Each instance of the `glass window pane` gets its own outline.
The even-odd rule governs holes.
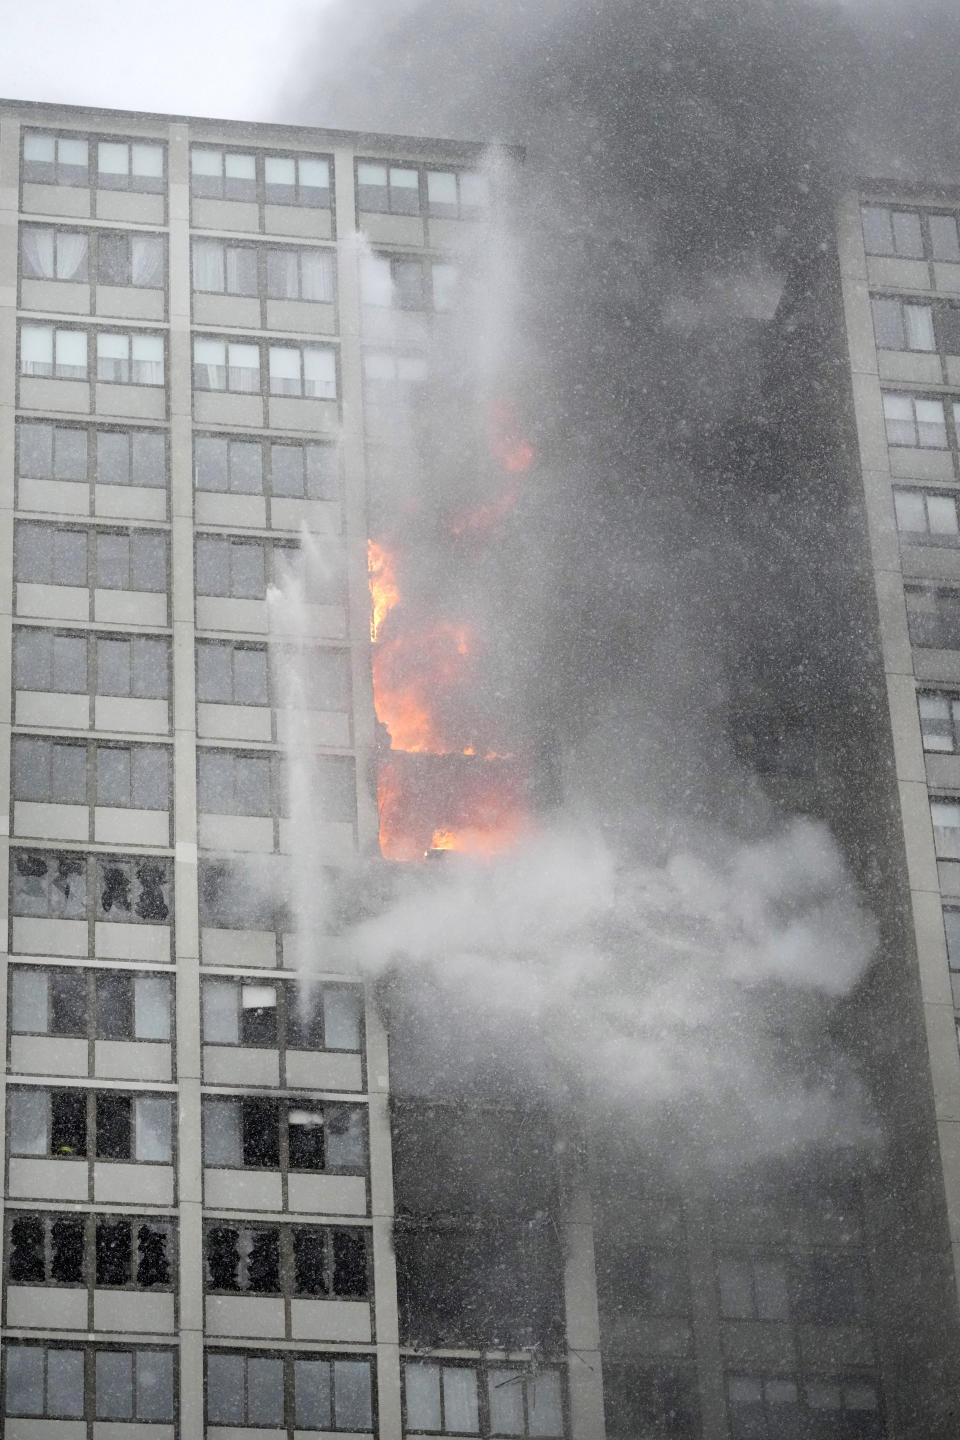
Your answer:
[[[249,1357],[248,1362],[248,1382],[247,1423],[252,1426],[282,1426],[284,1417],[283,1376],[283,1360],[278,1358]]]
[[[326,1048],[358,1051],[360,1047],[360,1009],[359,996],[355,991],[346,989],[330,989],[323,992],[324,1038]]]
[[[43,1034],[48,1031],[48,982],[46,973],[38,969],[13,969],[11,973],[11,1025],[14,1032]]]
[[[87,436],[85,431],[67,427],[57,427],[54,434],[54,474],[56,479],[82,481],[87,480]]]
[[[136,807],[157,810],[167,809],[170,803],[169,790],[169,769],[170,753],[165,747],[155,746],[136,747],[131,753],[131,804]]]
[[[127,175],[129,168],[129,149],[125,143],[101,142],[98,145],[98,169],[102,174]]]
[[[10,1145],[11,1153],[21,1155],[46,1155],[48,1130],[46,1094],[43,1090],[11,1090],[9,1102]]]
[[[480,210],[486,208],[489,202],[489,186],[485,175],[472,172],[464,172],[459,175],[460,197],[462,210]]]
[[[230,344],[228,356],[228,388],[246,393],[259,389],[259,349],[256,345]]]
[[[270,389],[272,393],[299,394],[301,389],[300,372],[301,359],[299,349],[286,346],[270,346],[269,352]]]
[[[133,1418],[133,1358],[131,1352],[102,1350],[96,1353],[96,1413],[98,1418],[118,1420],[128,1420]]]
[[[491,1434],[498,1436],[523,1435],[523,1418],[523,1399],[522,1378],[520,1372],[493,1370],[488,1377]]]
[[[475,1371],[462,1367],[443,1366],[442,1375],[445,1427],[449,1431],[459,1431],[472,1434],[478,1431],[478,1403]]]
[[[140,1350],[136,1352],[136,1418],[141,1421],[173,1421],[173,1355],[167,1351]]]
[[[876,344],[880,348],[899,350],[904,348],[905,341],[902,305],[898,300],[883,298],[873,298],[871,303]]]
[[[952,535],[956,534],[958,529],[956,500],[947,496],[927,495],[926,500],[930,532],[934,534]]]
[[[98,639],[97,644],[97,693],[112,696],[129,696],[131,688],[130,641],[118,639]]]
[[[163,534],[151,533],[130,536],[130,583],[132,589],[160,593],[167,589],[166,558],[166,539]]]
[[[262,599],[266,591],[265,554],[261,544],[231,544],[229,553],[231,582],[229,594],[237,598],[255,598]]]
[[[915,491],[894,491],[894,498],[897,526],[900,531],[922,533],[927,527],[926,510],[922,494]]]
[[[559,1376],[553,1372],[545,1371],[527,1381],[528,1421],[528,1434],[533,1437],[557,1437],[563,1435],[563,1422],[560,1381]]]
[[[131,168],[133,175],[146,178],[163,178],[163,147],[159,145],[147,144],[133,144],[131,148],[132,154],[132,161]]]
[[[930,230],[933,255],[935,259],[957,262],[960,261],[960,241],[959,243],[956,217],[949,215],[929,215],[928,220]]]
[[[236,801],[237,813],[245,815],[269,815],[271,810],[270,801],[270,760],[266,757],[234,756],[234,790]]]
[[[209,1353],[207,1357],[206,1392],[206,1411],[208,1421],[223,1425],[242,1425],[246,1419],[244,1402],[245,1390],[245,1358],[240,1355],[229,1355]]]
[[[163,434],[145,433],[134,433],[131,438],[132,450],[132,479],[134,484],[156,487],[164,486],[166,482],[165,465],[166,452]]]
[[[243,648],[237,648],[233,653],[234,699],[237,704],[266,704],[268,699],[267,686],[267,656],[265,651]]]
[[[20,475],[29,478],[53,478],[53,443],[54,429],[53,425],[22,422],[17,426],[18,448],[18,470]]]
[[[136,976],[134,980],[134,1032],[137,1039],[146,1040],[168,1041],[170,1037],[170,981],[164,976]]]
[[[87,647],[85,637],[77,636],[53,635],[52,640],[53,673],[52,678],[53,689],[60,693],[79,693],[87,690]]]
[[[227,294],[243,296],[255,296],[258,292],[258,271],[256,250],[248,246],[227,246],[225,256],[225,282]]]
[[[254,180],[256,175],[255,156],[228,152],[225,156],[225,173],[228,178],[247,180]]]
[[[295,251],[270,249],[267,254],[267,293],[271,298],[288,299],[297,299],[300,293],[298,257]]]
[[[229,447],[229,488],[233,493],[248,494],[262,494],[262,448],[258,442],[231,441]]]
[[[46,163],[53,163],[55,156],[55,137],[40,132],[26,131],[24,139],[24,158],[31,161]]]
[[[171,1139],[172,1133],[170,1100],[165,1097],[138,1096],[135,1100],[135,1134],[136,1138],[135,1157],[138,1161],[153,1161],[169,1163],[171,1156]]]
[[[48,326],[22,325],[20,334],[21,356],[21,368],[24,374],[51,374],[53,366],[53,329]]]
[[[907,345],[909,349],[917,351],[934,351],[936,347],[933,323],[933,315],[931,307],[926,305],[904,305]]]
[[[224,645],[210,643],[197,645],[198,698],[201,702],[224,703],[233,703],[233,670],[230,647]]]
[[[20,238],[21,274],[26,278],[52,279],[55,275],[55,232],[49,227],[21,227]]]
[[[82,1417],[84,1408],[84,1357],[82,1351],[49,1347],[47,1351],[47,1413],[51,1416],[71,1418]]]
[[[428,199],[432,212],[435,208],[445,213],[448,209],[457,210],[457,176],[451,172],[427,171],[427,189]]]
[[[783,1263],[774,1262],[756,1261],[754,1267],[758,1319],[787,1321],[790,1317],[786,1273],[786,1268]]]
[[[945,447],[947,443],[945,421],[942,401],[937,400],[916,400],[915,405],[919,445],[931,447]]]
[[[883,394],[883,406],[888,444],[915,445],[917,441],[912,403],[908,397],[887,394]]]
[[[66,378],[85,378],[87,370],[87,337],[82,331],[57,330],[55,337],[55,354],[57,375]]]
[[[5,1348],[5,1378],[6,1384],[5,1411],[8,1416],[42,1415],[44,1407],[44,1347],[10,1343]]]
[[[194,147],[191,152],[191,170],[194,175],[217,177],[221,176],[223,171],[223,156],[221,151]]]
[[[129,806],[131,802],[130,761],[131,752],[126,748],[103,746],[97,748],[97,804],[105,806]]]
[[[304,493],[304,455],[302,447],[290,444],[273,443],[271,447],[272,490],[274,495],[285,497],[302,497]]]
[[[205,1043],[239,1044],[239,1032],[238,988],[235,982],[217,980],[204,982],[202,995],[203,1009],[203,1038]]]
[[[923,247],[919,215],[914,212],[904,211],[894,211],[891,216],[896,254],[904,257],[923,258]]]
[[[267,185],[276,185],[292,187],[296,184],[296,164],[293,158],[267,156],[265,160],[265,181]]]
[[[132,643],[132,693],[139,698],[167,698],[169,683],[168,648],[166,641],[157,639],[135,639]]]
[[[720,1293],[720,1309],[723,1316],[730,1319],[752,1318],[754,1314],[751,1268],[748,1262],[730,1259],[721,1259],[718,1263],[718,1277]]]
[[[441,1431],[440,1383],[440,1369],[439,1365],[420,1363],[407,1363],[404,1368],[407,1424],[406,1429],[411,1430]]]
[[[197,437],[195,444],[196,483],[198,488],[209,491],[226,492],[228,484],[228,443],[225,438],[215,437]]]
[[[30,690],[49,690],[53,687],[52,660],[52,647],[53,637],[47,632],[40,630],[25,630],[14,633],[14,684],[16,688]]]
[[[239,1166],[242,1158],[239,1104],[233,1101],[203,1100],[203,1156],[205,1164],[213,1166]]]
[[[365,1165],[366,1157],[365,1133],[362,1114],[357,1107],[332,1105],[326,1109],[327,1157],[328,1164],[334,1167],[359,1168]]]
[[[230,564],[229,545],[227,541],[210,537],[200,537],[196,543],[196,585],[198,594],[225,596],[229,594],[230,582]]]
[[[336,397],[336,366],[334,353],[331,349],[307,347],[303,351],[304,371],[304,394],[311,396],[331,399]]]
[[[369,1362],[364,1361],[336,1360],[333,1365],[335,1398],[336,1424],[338,1429],[359,1431],[372,1429],[371,1383]]]
[[[331,1426],[331,1400],[330,1365],[327,1360],[294,1360],[295,1424],[300,1427],[328,1430]],[[338,1419],[339,1428],[354,1428],[343,1421]]]
[[[330,185],[330,169],[328,160],[299,158],[299,177],[301,188],[327,189]]]
[[[129,438],[126,434],[103,432],[97,438],[97,481],[102,484],[125,485],[130,483],[130,449]]]
[[[333,272],[332,257],[326,252],[319,250],[304,250],[300,256],[301,286],[301,295],[304,300],[318,302],[331,302],[333,298]]]

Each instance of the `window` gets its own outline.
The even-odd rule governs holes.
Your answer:
[[[75,1348],[34,1345],[8,1341],[4,1348],[5,1416],[32,1416],[56,1418],[81,1418],[84,1413],[84,1350]]]
[[[903,258],[922,258],[924,253],[920,214],[916,211],[869,205],[861,205],[861,215],[865,250],[868,255],[896,256]]]
[[[263,1226],[238,1226],[217,1222],[205,1226],[205,1286],[206,1292],[280,1294],[297,1297],[363,1299],[368,1298],[368,1250],[365,1230],[321,1227]]]
[[[926,537],[934,541],[955,541],[959,533],[957,496],[928,491],[895,488],[893,492],[897,527],[901,533]]]
[[[164,344],[162,336],[145,334],[123,334],[99,331],[97,335],[97,378],[102,382],[159,386],[164,384]]]
[[[86,804],[86,747],[81,744],[18,735],[13,738],[11,766],[12,794],[18,800],[54,803]]]
[[[273,812],[271,793],[271,756],[260,754],[242,754],[221,750],[199,750],[198,755],[198,808],[201,813],[226,814],[249,816],[270,816]]]
[[[929,589],[913,586],[906,586],[907,614],[911,643],[919,647],[949,648],[960,648],[960,592],[944,589]]]
[[[371,1367],[370,1359],[330,1358],[314,1354],[303,1356],[274,1353],[262,1356],[234,1351],[224,1352],[208,1351],[206,1359],[206,1416],[209,1424],[237,1426],[295,1427],[297,1432],[311,1430],[360,1432],[373,1430]]]
[[[330,162],[326,159],[308,156],[288,157],[268,155],[264,157],[265,198],[268,204],[281,205],[297,205],[318,208],[329,208],[331,187],[330,180]]]
[[[732,1440],[777,1440],[800,1433],[800,1417],[797,1383],[791,1379],[771,1378],[748,1376],[731,1376],[728,1380],[728,1392],[730,1423]]]
[[[946,799],[931,799],[930,805],[934,836],[936,854],[938,858],[949,859],[960,859],[960,802]]]
[[[357,166],[357,185],[358,207],[360,211],[414,215],[420,215],[419,171],[415,168],[360,161]]]
[[[278,497],[324,500],[337,498],[339,491],[339,473],[335,446],[326,443],[268,442],[235,439],[222,436],[197,436],[195,443],[195,477],[198,490],[237,494],[261,494],[267,491]]]
[[[940,400],[921,399],[914,396],[883,393],[883,408],[887,440],[890,445],[919,446],[929,448],[944,448],[948,444],[943,404]]]
[[[203,1152],[205,1165],[216,1166],[363,1173],[366,1166],[366,1131],[362,1106],[307,1100],[278,1101],[267,1097],[203,1099]]]
[[[173,1282],[173,1227],[171,1222],[106,1215],[73,1215],[30,1214],[18,1210],[7,1216],[7,1256],[8,1276],[10,1283],[85,1286],[90,1275],[96,1288],[121,1288],[141,1290],[170,1290]]]
[[[800,1388],[794,1379],[740,1375],[727,1377],[732,1440],[779,1440],[783,1437],[803,1435],[811,1440],[834,1440],[838,1437],[848,1437],[852,1440],[879,1440],[883,1433],[877,1388],[871,1381],[860,1378],[855,1380],[805,1379]]]
[[[375,255],[364,258],[360,271],[361,297],[364,305],[393,306],[406,310],[449,310],[458,277],[457,268],[451,264],[404,258],[391,258]]]
[[[89,181],[87,140],[81,138],[53,135],[43,131],[25,130],[23,145],[23,178],[25,182],[71,186],[86,186]]]
[[[193,287],[194,291],[242,296],[255,296],[259,293],[257,248],[213,239],[194,239],[192,243]]]
[[[307,249],[268,248],[266,252],[267,296],[271,298],[333,303],[335,297],[333,253],[316,247]]]
[[[100,188],[162,194],[164,187],[164,147],[158,144],[136,142],[100,141],[97,147],[97,183]]]
[[[90,1158],[141,1162],[170,1163],[172,1152],[172,1124],[171,1101],[168,1095],[133,1095],[110,1092],[13,1088],[9,1089],[10,1154],[17,1156],[50,1156],[58,1158]]]
[[[428,170],[426,175],[428,212],[431,218],[475,219],[482,215],[489,203],[488,187],[485,175],[473,172],[433,171]]]
[[[258,344],[229,342],[196,338],[194,342],[194,386],[198,389],[251,393],[260,391],[260,350]]]
[[[167,587],[167,537],[163,532],[153,531],[114,533],[99,531],[94,535],[96,584],[103,588],[158,593],[166,592]]]
[[[535,1437],[558,1437],[564,1434],[561,1384],[558,1371],[541,1369],[535,1372],[496,1367],[480,1373],[471,1366],[407,1360],[404,1365],[405,1430],[429,1433]]]
[[[960,909],[948,906],[943,906],[943,915],[949,969],[960,971]]]
[[[806,1409],[807,1433],[815,1440],[832,1440],[838,1436],[849,1436],[856,1440],[880,1440],[883,1431],[877,1387],[871,1381],[859,1379],[837,1381],[832,1379],[821,1380],[808,1379],[804,1385]]]
[[[18,473],[22,478],[77,481],[86,481],[88,477],[88,458],[87,431],[79,428],[45,423],[22,421],[17,424],[18,458]]]
[[[88,919],[88,899],[94,905],[92,918],[101,922],[114,920],[129,923],[167,923],[171,914],[172,870],[169,860],[161,858],[127,859],[102,855],[58,854],[48,851],[15,850],[11,860],[11,907],[13,915],[31,918]]]
[[[86,693],[88,687],[87,638],[84,634],[70,633],[61,634],[40,628],[15,630],[13,638],[14,652],[14,685],[16,689],[67,694]]]
[[[926,351],[936,351],[932,305],[907,302],[891,298],[873,297],[871,301],[876,342],[879,349]]]
[[[277,395],[293,395],[335,400],[337,391],[335,353],[330,347],[304,346],[280,346],[270,345],[269,353],[270,393]]]
[[[250,885],[245,870],[235,870],[221,862],[201,858],[199,862],[199,900],[201,925],[210,927],[281,932],[291,927],[282,904],[265,891]]]
[[[198,595],[262,599],[266,592],[266,547],[263,541],[247,541],[201,535],[196,542],[196,587]]]
[[[96,803],[101,806],[127,808],[164,810],[170,806],[170,750],[161,746],[125,746],[101,744],[96,747]]]
[[[169,804],[169,749],[159,746],[132,746],[96,745],[29,736],[16,735],[12,747],[12,790],[14,799],[33,802],[113,806],[148,809],[167,809]],[[94,766],[95,784],[91,792],[88,788],[88,756]]]
[[[957,216],[941,214],[929,213],[928,218],[933,259],[960,263],[960,241],[958,237]]]
[[[10,972],[11,996],[11,1027],[12,1033],[87,1036],[100,1039],[169,1041],[171,1033],[171,980],[166,976],[73,968],[65,971],[36,966],[13,966]]]
[[[142,234],[128,234],[104,231],[98,238],[98,260],[97,273],[99,284],[159,288],[164,287],[166,268],[165,242],[162,236]]]
[[[367,404],[411,404],[416,400],[420,388],[427,377],[427,363],[423,357],[368,352],[363,358],[363,374],[364,396]]]
[[[361,1008],[359,991],[346,987],[323,987],[298,996],[291,986],[284,983],[218,979],[203,981],[203,1042],[230,1045],[288,1047],[297,1049],[359,1051],[361,1043]]]
[[[944,693],[921,693],[918,697],[918,703],[923,747],[926,752],[957,753],[960,749],[960,698]]]
[[[162,431],[126,431],[90,430],[46,422],[22,421],[17,426],[18,448],[18,475],[25,479],[62,480],[87,482],[92,468],[93,477],[99,484],[161,487],[166,484],[166,443]],[[93,466],[88,467],[88,455]]]
[[[787,1321],[790,1317],[788,1262],[782,1259],[772,1259],[721,1257],[718,1261],[718,1276],[721,1315],[727,1319],[745,1319],[771,1321]]]
[[[689,1268],[684,1255],[678,1252],[640,1248],[627,1232],[620,1234],[605,1233],[597,1245],[597,1280],[605,1300],[618,1312],[655,1316],[683,1316],[689,1314],[690,1306],[689,1284]]]
[[[824,1326],[861,1325],[871,1318],[871,1303],[869,1283],[865,1266],[857,1256],[820,1253],[796,1257],[793,1268],[794,1308],[797,1319],[802,1323]]]
[[[87,380],[87,334],[80,330],[56,328],[48,325],[22,324],[20,332],[21,375]]]
[[[248,645],[213,642],[198,642],[197,647],[197,697],[199,702],[248,705],[269,705],[267,658],[266,650]]]
[[[191,151],[191,193],[196,197],[249,201],[257,200],[256,160],[254,154],[220,150],[195,146]]]
[[[88,586],[88,534],[85,530],[61,528],[53,525],[28,522],[19,522],[15,529],[14,562],[16,579],[23,582]]]
[[[49,227],[22,226],[20,233],[20,270],[23,278],[86,282],[88,278],[88,236],[82,232],[59,231]]]

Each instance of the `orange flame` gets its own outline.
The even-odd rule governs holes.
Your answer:
[[[386,549],[372,540],[368,540],[368,562],[369,584],[371,596],[371,611],[370,632],[372,641],[376,641],[383,623],[390,611],[398,602],[400,598],[395,576],[392,556]]]
[[[513,474],[526,473],[534,463],[536,453],[532,443],[522,435],[518,418],[511,404],[503,399],[491,403],[489,411],[489,445],[491,454],[503,469]]]

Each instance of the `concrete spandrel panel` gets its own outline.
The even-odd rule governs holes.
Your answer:
[[[193,197],[192,202],[192,223],[195,227],[229,231],[242,231],[257,232],[260,227],[260,214],[259,205],[254,202],[237,201],[198,197]]]
[[[116,286],[98,285],[95,289],[95,312],[98,317],[132,318],[150,321],[163,321],[165,314],[165,295],[162,289],[134,286]]]
[[[127,1422],[94,1421],[92,1431],[92,1440],[174,1440],[175,1430],[173,1424],[160,1424]]]
[[[848,1326],[822,1326],[800,1325],[798,1332],[801,1361],[804,1366],[816,1371],[833,1369],[837,1367],[870,1365],[875,1363],[876,1357],[871,1330],[864,1327]]]
[[[924,757],[926,779],[931,786],[937,788],[960,789],[960,755],[927,753]]]
[[[341,534],[343,526],[342,508],[339,502],[281,498],[273,498],[271,502],[271,528],[298,531],[304,524],[311,532],[323,534]]]
[[[303,1214],[346,1215],[367,1215],[366,1181],[363,1176],[328,1175],[301,1173],[290,1173],[288,1179],[289,1211]]]
[[[22,408],[81,414],[89,414],[91,406],[91,389],[86,380],[71,380],[21,375],[19,387],[19,403]]]
[[[261,495],[227,495],[197,490],[194,496],[195,519],[198,524],[214,524],[220,526],[248,527],[262,529],[266,528],[266,499]]]
[[[318,746],[349,748],[351,744],[350,717],[346,712],[332,711],[334,712],[310,711],[302,715],[303,729],[311,741]],[[278,739],[282,742],[286,740],[290,726],[288,711],[279,711],[277,718]]]
[[[99,1203],[160,1205],[167,1206],[174,1204],[174,1170],[170,1165],[96,1161],[94,1165],[94,1200]]]
[[[94,617],[97,622],[161,627],[167,625],[167,597],[164,593],[100,589],[95,589],[94,594]]]
[[[198,840],[201,848],[224,852],[272,852],[274,848],[274,826],[272,818],[255,816],[213,815],[201,813],[198,817]]]
[[[90,288],[88,284],[54,280],[24,279],[21,283],[21,309],[36,311],[49,311],[61,314],[88,314],[90,310]]]
[[[272,739],[271,709],[266,706],[240,706],[206,703],[199,703],[198,708],[198,734],[203,737],[237,740],[268,741]]]
[[[16,691],[14,702],[15,724],[82,730],[89,728],[90,720],[89,698],[85,695],[66,695],[47,692]]]
[[[36,1074],[41,1075],[86,1077],[89,1069],[89,1043],[83,1038],[40,1035],[19,1035],[13,1034],[10,1043],[10,1072],[14,1074]]]
[[[234,1046],[203,1045],[203,1081],[208,1084],[225,1084],[274,1087],[279,1085],[279,1055],[275,1049]]]
[[[75,187],[41,184],[29,182],[22,186],[22,206],[25,214],[39,214],[72,218],[89,217],[91,213],[90,204],[90,191],[85,187]]]
[[[265,233],[276,236],[321,239],[330,239],[332,235],[332,216],[330,210],[310,207],[272,205],[266,204],[264,214]]]
[[[912,652],[913,660],[913,669],[917,679],[925,681],[960,681],[960,651],[915,647]]]
[[[284,1300],[280,1297],[219,1296],[208,1295],[205,1300],[205,1327],[207,1335],[238,1337],[245,1336],[260,1338],[283,1338],[285,1334]]]
[[[951,386],[960,386],[960,357],[948,355],[945,358],[945,364],[947,380],[947,384]]]
[[[888,450],[890,474],[898,478],[911,478],[931,480],[942,480],[950,482],[954,480],[954,468],[951,452],[943,450],[891,446]]]
[[[432,249],[439,249],[451,254],[458,254],[462,255],[477,251],[486,241],[488,234],[488,227],[482,221],[430,218],[428,222],[428,243]]]
[[[26,955],[44,955],[82,958],[88,954],[88,929],[86,921],[25,917],[17,917],[12,919],[12,948],[14,952]]]
[[[312,973],[346,974],[357,975],[357,967],[343,940],[336,936],[324,936],[319,941],[311,937],[308,961]],[[291,932],[282,936],[282,964],[285,969],[300,969],[299,937]]]
[[[97,415],[101,417],[115,416],[121,418],[148,419],[163,420],[166,415],[166,392],[164,386],[156,385],[114,384],[98,382],[95,388],[95,406]]]
[[[323,1090],[336,1092],[361,1091],[363,1087],[362,1062],[359,1054],[324,1051],[295,1050],[288,1047],[286,1054],[286,1076],[288,1085],[297,1088]]]
[[[287,1440],[288,1434],[287,1428],[277,1429],[266,1427],[241,1427],[208,1425],[205,1430],[206,1440]],[[302,1432],[305,1440],[316,1440],[317,1431]],[[337,1432],[337,1440],[351,1440],[340,1432]]]
[[[684,1358],[692,1354],[693,1348],[692,1328],[689,1322],[676,1318],[662,1317],[652,1320],[634,1315],[619,1317],[604,1317],[604,1344],[612,1351],[627,1353],[631,1351],[645,1355]]]
[[[317,858],[335,863],[346,859],[356,853],[356,844],[354,828],[352,824],[345,822],[332,822],[315,825],[313,831],[313,841]],[[290,821],[280,820],[280,848],[283,853],[291,853],[295,843],[295,838],[290,830]]]
[[[365,1302],[339,1300],[314,1300],[294,1298],[291,1302],[291,1331],[293,1339],[365,1344],[370,1343],[372,1332],[370,1305]]]
[[[199,424],[248,426],[262,428],[264,421],[264,409],[262,397],[258,394],[229,393],[220,391],[194,390],[195,421]]]
[[[191,297],[194,324],[230,327],[239,329],[258,330],[262,321],[259,298],[206,293],[195,291]]]
[[[960,549],[949,546],[921,545],[903,545],[901,549],[901,569],[906,578],[939,579],[955,583],[960,579]]]
[[[418,216],[394,215],[360,211],[358,217],[358,229],[372,242],[381,243],[422,246],[425,242],[424,220]]]
[[[125,959],[164,963],[171,960],[171,932],[169,926],[137,923],[124,921],[97,921],[94,928],[95,954],[97,959]]]
[[[878,372],[882,380],[901,380],[914,383],[935,384],[942,384],[942,370],[939,356],[934,354],[879,350],[877,354]]]
[[[774,1371],[791,1369],[797,1363],[793,1331],[791,1325],[756,1321],[721,1322],[721,1340],[724,1357],[728,1365]]]
[[[201,930],[201,951],[203,964],[213,966],[252,966],[258,968],[275,968],[277,961],[276,937],[273,932],[224,929],[203,926]]]
[[[94,510],[96,515],[108,518],[163,521],[167,518],[167,490],[161,487],[141,487],[97,484],[94,488]]]
[[[940,291],[955,292],[960,291],[960,264],[935,261],[933,265],[935,288]]]
[[[88,1197],[88,1165],[86,1159],[11,1157],[9,1162],[8,1183],[8,1196],[21,1200],[26,1198],[71,1201],[86,1201]]]
[[[131,845],[167,846],[170,842],[170,817],[167,811],[97,806],[94,810],[94,839],[98,842],[124,846]]]
[[[927,261],[880,256],[867,256],[867,278],[871,287],[889,287],[913,290],[930,290],[930,271]]]
[[[172,1048],[169,1042],[140,1040],[133,1041],[96,1040],[94,1050],[94,1073],[96,1078],[167,1082],[172,1079]]]
[[[244,1209],[279,1212],[282,1208],[282,1191],[280,1173],[237,1169],[225,1169],[204,1167],[204,1204],[207,1208]]]
[[[6,1417],[4,1421],[4,1440],[87,1440],[87,1426],[85,1421],[67,1420],[50,1420]]]
[[[90,493],[88,484],[79,482],[21,478],[18,482],[18,505],[21,510],[42,513],[56,513],[62,515],[88,515],[90,511]]]
[[[168,735],[170,726],[169,711],[169,701],[162,699],[146,699],[105,696],[96,696],[94,700],[95,725],[97,729],[158,735]]]
[[[11,1327],[87,1330],[88,1325],[88,1298],[86,1289],[75,1288],[16,1285],[7,1286],[6,1299],[6,1326]]]
[[[84,587],[40,584],[29,582],[17,582],[15,588],[15,607],[17,616],[61,620],[85,621],[89,619],[90,591]]]
[[[110,190],[99,190],[95,191],[95,211],[97,218],[161,225],[165,222],[165,200],[163,194],[144,194]]]
[[[960,862],[942,861],[937,861],[937,869],[939,888],[941,894],[946,897],[953,898],[960,898]]]
[[[196,618],[197,628],[203,630],[218,630],[259,635],[265,635],[268,631],[268,612],[265,600],[199,596],[196,599]]]
[[[271,395],[269,399],[269,425],[273,429],[335,434],[339,424],[339,408],[336,400],[301,397]]]
[[[106,1289],[94,1291],[94,1328],[99,1331],[145,1334],[173,1332],[175,1323],[174,1298],[173,1293],[161,1292],[155,1293]]]
[[[329,303],[274,299],[267,301],[267,329],[308,334],[334,334],[337,329],[337,318],[335,305]]]
[[[89,811],[87,806],[19,801],[15,801],[13,809],[13,833],[18,836],[78,841],[83,842],[89,838]]]

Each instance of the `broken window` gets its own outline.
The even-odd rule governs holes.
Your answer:
[[[615,1363],[604,1363],[604,1405],[608,1440],[636,1440],[637,1435],[650,1436],[652,1440],[693,1440],[701,1435],[695,1375],[690,1371],[679,1367]]]
[[[140,1289],[171,1288],[172,1230],[170,1223],[97,1216],[95,1234],[95,1282],[97,1286],[134,1287]]]
[[[88,1147],[88,1126],[91,1118],[95,1125],[95,1152],[97,1158],[169,1162],[171,1155],[171,1102],[168,1096],[141,1095],[134,1097],[107,1092],[14,1088],[9,1091],[9,1121],[12,1153],[23,1155],[49,1155],[66,1158],[86,1156]]]
[[[717,1264],[721,1314],[727,1319],[752,1319],[770,1321],[785,1321],[790,1319],[788,1264],[785,1258],[733,1257],[719,1257]]]
[[[357,1173],[366,1167],[366,1134],[363,1106],[310,1101],[279,1101],[263,1097],[248,1097],[241,1099],[204,1099],[203,1104],[204,1163],[208,1165],[280,1169],[282,1152],[290,1170],[341,1170]]]
[[[258,983],[218,979],[203,981],[203,1040],[209,1044],[287,1046],[314,1049],[360,1050],[360,992],[354,987],[322,987],[302,999],[290,984]]]
[[[53,854],[49,852],[14,851],[12,867],[12,910],[15,915],[40,918],[81,919],[86,918],[86,866],[83,856]]]
[[[198,808],[203,813],[249,816],[270,816],[273,812],[271,793],[271,757],[264,755],[239,754],[221,750],[201,750],[198,755]]]
[[[199,866],[200,917],[202,926],[280,932],[290,928],[281,900],[256,883],[241,867],[230,866],[222,862],[201,859]]]
[[[169,920],[171,911],[172,873],[170,862],[166,860],[126,860],[109,857],[97,857],[97,919],[129,922],[164,923]]]
[[[10,994],[11,1028],[14,1033],[82,1036],[86,1034],[86,973],[80,969],[64,971],[18,966],[10,970]]]

